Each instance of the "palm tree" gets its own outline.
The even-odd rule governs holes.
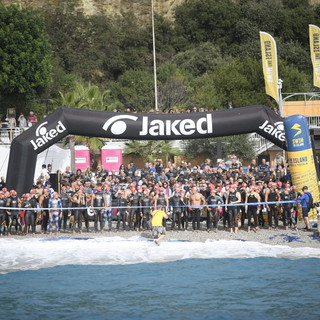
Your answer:
[[[147,161],[153,161],[157,158],[164,156],[166,161],[168,162],[170,156],[180,154],[180,150],[176,148],[172,147],[172,141],[158,140],[143,141],[131,140],[125,144],[124,155],[134,155],[139,156],[143,158]]]
[[[77,81],[71,91],[65,93],[59,92],[60,98],[55,102],[59,105],[70,107],[83,109],[100,110],[100,111],[113,110],[115,105],[110,96],[110,90],[102,90],[97,86],[90,84],[92,83],[84,84]],[[96,152],[100,150],[104,143],[100,139],[96,137],[81,137],[79,136],[74,139],[74,136],[68,136],[65,141],[65,145],[69,143],[69,146],[71,151],[71,155],[74,155],[74,146],[83,144],[87,146],[90,150],[91,154],[95,154]],[[74,156],[72,157],[71,166],[74,170],[75,165],[74,162]]]

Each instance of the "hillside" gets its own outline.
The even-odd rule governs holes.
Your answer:
[[[82,12],[87,15],[109,15],[113,16],[119,14],[127,12],[134,12],[137,17],[141,20],[144,20],[148,19],[151,11],[151,0],[18,0],[14,2],[21,4],[22,7],[48,8],[53,10],[58,7],[66,9],[74,6],[76,10]],[[173,9],[178,5],[185,1],[183,0],[155,0],[155,11],[169,18],[172,18]],[[2,0],[1,2],[7,5],[12,4],[13,0]]]

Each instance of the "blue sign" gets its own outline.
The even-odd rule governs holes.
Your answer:
[[[284,125],[286,134],[287,146],[287,151],[290,152],[307,150],[312,148],[310,138],[308,125],[307,120],[304,116],[300,115],[295,115],[287,117],[284,121]]]

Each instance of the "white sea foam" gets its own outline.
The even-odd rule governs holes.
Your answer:
[[[270,245],[257,242],[245,242],[233,240],[209,240],[204,243],[200,242],[187,242],[163,241],[159,247],[148,239],[137,237],[126,239],[118,237],[103,237],[99,238],[84,240],[70,239],[59,239],[56,241],[46,241],[39,239],[25,239],[21,240],[11,239],[0,239],[0,246],[1,257],[0,266],[0,273],[4,273],[25,270],[33,270],[61,265],[68,265],[72,264],[79,265],[118,265],[141,263],[149,263],[175,261],[192,258],[202,259],[221,258],[244,258],[267,257],[296,259],[309,258],[320,258],[320,249],[306,247],[294,248],[288,246]]]

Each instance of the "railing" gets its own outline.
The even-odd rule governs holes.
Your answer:
[[[263,152],[267,150],[274,145],[273,143],[268,140],[257,133],[253,133],[249,135],[249,138],[250,142],[254,145],[256,154],[258,155]]]
[[[9,128],[0,128],[0,144],[11,144],[12,140],[28,128],[22,128],[16,127],[11,129]]]
[[[309,116],[311,117],[307,117],[306,116],[309,127],[310,128],[314,129],[315,128],[320,128],[320,116]]]

